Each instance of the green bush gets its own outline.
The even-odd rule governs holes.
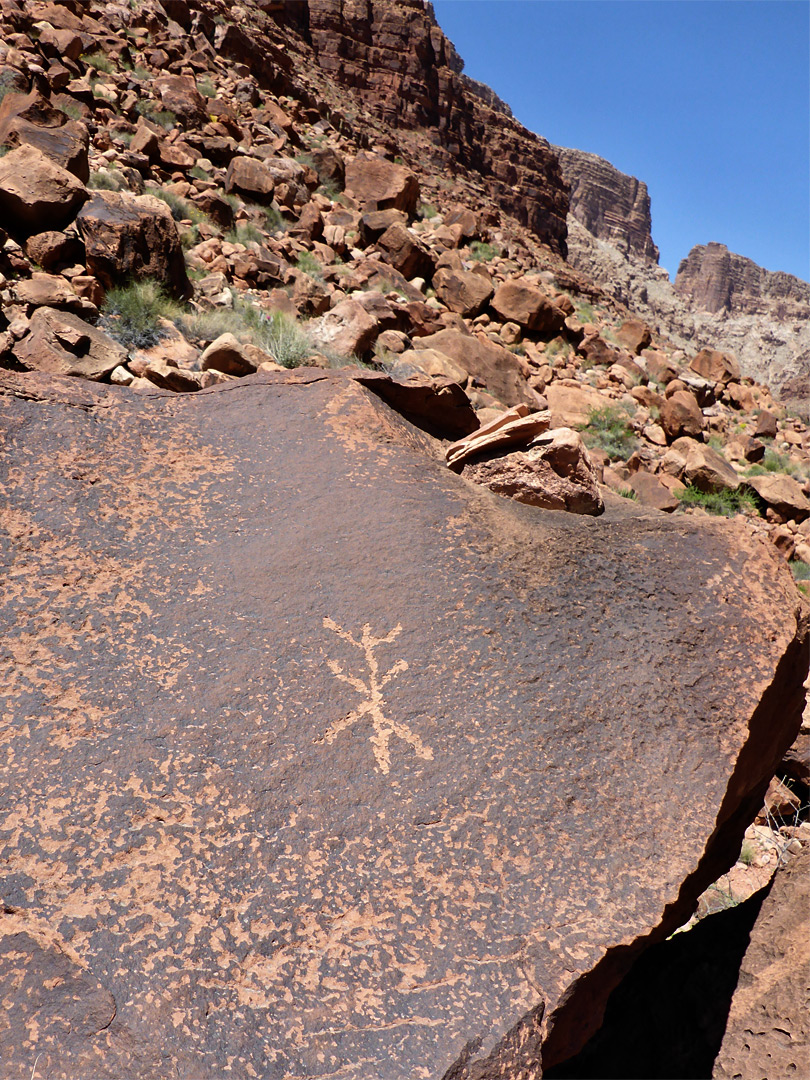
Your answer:
[[[470,258],[476,261],[488,262],[501,254],[500,250],[496,246],[480,241],[473,241],[470,245]]]
[[[636,491],[628,487],[626,488],[621,488],[617,490],[617,494],[626,499],[633,501],[638,501],[638,495]]]
[[[153,101],[147,100],[142,100],[137,102],[135,107],[138,114],[165,128],[170,129],[176,124],[177,120],[176,114],[170,110],[164,110],[159,108]]]
[[[432,204],[420,203],[417,209],[417,215],[424,220],[429,220],[436,217],[438,213],[437,209]]]
[[[733,490],[723,489],[717,492],[703,492],[689,484],[682,493],[677,494],[681,507],[699,507],[714,515],[730,517],[738,513],[755,511],[757,507],[754,496],[740,489]]]
[[[289,224],[280,211],[275,206],[263,207],[265,221],[265,225],[268,232],[273,233],[286,230]]]
[[[257,226],[252,222],[239,222],[235,227],[227,231],[224,238],[230,243],[246,245],[252,242],[261,244],[265,241],[265,236]]]
[[[169,297],[160,283],[151,278],[109,290],[104,301],[102,325],[108,334],[128,349],[148,348],[158,343],[166,334],[166,330],[160,327],[159,319],[163,318],[174,321],[181,317],[182,309]]]
[[[287,367],[297,367],[304,363],[315,351],[305,327],[292,317],[277,311],[266,313],[246,298],[237,296],[232,290],[233,308],[220,308],[213,311],[185,314],[180,318],[179,325],[188,336],[210,342],[223,333],[231,333],[240,340],[254,344],[268,353],[281,365]]]
[[[81,120],[83,113],[81,107],[76,103],[70,102],[66,102],[59,105],[58,107],[69,119],[76,120]]]
[[[806,581],[810,580],[810,565],[800,560],[795,560],[789,563],[794,579],[798,581]]]
[[[202,96],[208,98],[214,98],[216,95],[216,87],[211,78],[206,75],[197,80],[197,89]]]
[[[341,195],[341,190],[337,182],[333,178],[328,178],[319,185],[317,192],[333,202]]]
[[[189,220],[195,225],[208,221],[207,215],[198,207],[188,200],[167,189],[151,189],[149,193],[164,201],[171,211],[173,219],[177,221]]]
[[[295,264],[297,269],[318,281],[322,281],[324,276],[324,269],[322,265],[312,253],[305,251],[298,256]]]
[[[120,191],[128,187],[124,178],[116,169],[104,169],[96,171],[91,171],[87,186],[88,188],[98,190]]]
[[[580,302],[575,305],[575,311],[577,320],[582,323],[593,323],[595,316],[594,310],[592,304],[588,302]]]
[[[788,455],[779,453],[770,446],[766,448],[764,456],[761,462],[753,465],[745,471],[747,476],[762,475],[766,473],[781,473],[789,475],[795,475],[801,472],[801,467],[792,461]]]
[[[600,448],[606,452],[611,460],[626,459],[633,453],[637,444],[629,422],[629,416],[621,409],[610,405],[599,409],[590,409],[588,423],[579,429],[587,446]]]
[[[98,51],[88,54],[83,54],[81,60],[87,65],[92,67],[96,70],[110,75],[116,71],[116,65],[103,52]]]
[[[314,350],[308,333],[296,320],[279,311],[273,311],[266,320],[263,332],[265,347],[277,362],[285,367],[292,368],[300,366],[311,356]]]

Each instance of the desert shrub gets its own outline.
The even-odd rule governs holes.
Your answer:
[[[198,207],[188,200],[167,189],[159,188],[149,192],[163,201],[168,206],[175,221],[189,220],[195,225],[208,221],[207,215]]]
[[[713,515],[729,517],[736,514],[757,510],[756,501],[753,495],[740,489],[733,490],[723,489],[717,492],[704,492],[689,484],[682,493],[677,496],[682,507],[688,507],[692,506],[701,508]]]
[[[636,448],[636,440],[629,423],[629,417],[622,409],[612,406],[606,406],[602,408],[590,410],[588,422],[580,428],[587,446],[602,448],[612,460],[628,458]]]
[[[323,280],[324,272],[322,265],[312,253],[305,251],[298,256],[295,264],[297,269],[302,272],[317,280]]]
[[[638,501],[638,495],[636,491],[628,487],[626,488],[621,488],[617,490],[617,494],[624,498],[634,501]]]
[[[147,348],[157,344],[166,333],[158,321],[162,318],[175,321],[183,314],[181,308],[169,297],[161,284],[155,280],[147,279],[109,290],[104,301],[102,324],[108,334],[128,349]]]
[[[337,182],[333,178],[328,178],[319,185],[317,192],[334,202],[341,195],[341,190]]]
[[[193,178],[204,181],[210,179],[209,175],[200,165],[195,165],[188,171],[188,175]]]
[[[800,560],[795,560],[790,562],[790,567],[795,580],[800,581],[805,581],[810,580],[810,565]]]
[[[576,318],[582,323],[593,323],[594,319],[594,310],[592,304],[588,302],[580,302],[575,305]]]
[[[420,203],[417,209],[417,215],[424,220],[429,220],[436,217],[438,213],[437,209],[432,204]]]
[[[89,178],[87,186],[91,189],[99,190],[120,191],[127,187],[126,181],[122,175],[115,169],[102,169],[100,170],[91,172]]]
[[[555,338],[545,346],[544,357],[549,360],[551,360],[561,356],[565,358],[569,357],[573,351],[570,343],[560,338]]]
[[[279,311],[274,311],[264,320],[263,335],[266,349],[278,363],[285,367],[292,368],[304,364],[314,351],[309,335],[306,330],[298,321]]]
[[[270,206],[262,208],[264,213],[266,230],[271,233],[276,233],[284,230],[288,227],[289,223],[275,206]]]
[[[227,231],[224,238],[230,243],[246,245],[252,242],[261,244],[265,239],[264,235],[258,227],[252,222],[243,222],[238,223],[235,227]]]
[[[495,245],[480,241],[473,241],[470,245],[470,258],[476,261],[488,262],[500,255],[500,251]]]
[[[750,840],[744,840],[742,846],[739,858],[739,861],[746,865],[751,865],[755,860],[757,853],[756,847]]]
[[[762,475],[766,473],[781,473],[794,476],[802,471],[801,467],[792,461],[788,455],[779,453],[770,446],[767,446],[761,462],[753,465],[746,470],[746,476]]]
[[[75,120],[81,120],[83,113],[81,107],[77,104],[72,102],[64,102],[57,107],[70,119]]]
[[[202,96],[208,98],[214,98],[216,95],[216,87],[209,75],[206,75],[197,80],[197,89]]]
[[[112,74],[116,71],[116,67],[112,60],[102,52],[99,51],[88,54],[83,54],[81,58],[85,64],[92,67],[97,71],[108,74]]]
[[[234,306],[205,312],[195,312],[183,315],[179,321],[180,328],[190,337],[210,341],[224,333],[230,333],[243,342],[250,342],[270,354],[276,362],[286,367],[297,367],[304,363],[315,350],[305,327],[294,318],[279,311],[266,313],[246,298],[238,296],[232,292]]]
[[[176,124],[177,120],[176,114],[170,110],[161,109],[152,101],[145,99],[137,102],[135,107],[138,114],[167,129],[171,128]]]

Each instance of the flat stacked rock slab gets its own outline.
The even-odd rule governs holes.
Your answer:
[[[578,1049],[596,1025],[609,990],[638,950],[683,923],[701,890],[732,862],[776,765],[799,728],[807,652],[792,579],[769,548],[733,526],[646,514],[631,504],[591,519],[514,504],[451,473],[434,444],[348,375],[302,370],[254,376],[184,398],[9,371],[0,375],[3,510],[3,851],[0,1056],[9,1075],[42,1076],[363,1078],[535,1077]]]

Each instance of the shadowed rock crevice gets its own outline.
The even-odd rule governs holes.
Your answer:
[[[769,886],[738,906],[708,917],[689,931],[652,946],[637,959],[608,1000],[602,1025],[578,1054],[543,1071],[545,1080],[682,1080],[704,1080],[711,1076],[714,1062],[720,1048],[743,957]]]

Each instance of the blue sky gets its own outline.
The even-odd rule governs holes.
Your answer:
[[[661,250],[661,263],[672,275],[693,245],[716,240],[770,270],[783,270],[810,281],[810,4],[805,0],[433,0],[438,22],[465,61],[465,73],[490,85],[506,101],[522,124],[557,144],[594,152],[647,183],[652,199],[653,238]]]

